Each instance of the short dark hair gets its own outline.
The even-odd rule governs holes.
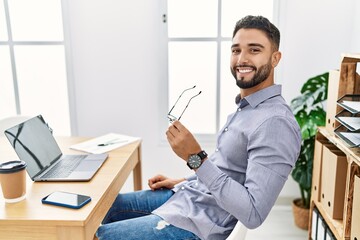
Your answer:
[[[279,50],[280,40],[280,32],[277,27],[273,24],[266,18],[262,16],[253,16],[249,15],[241,19],[236,23],[235,28],[233,32],[233,37],[236,35],[237,31],[243,28],[246,29],[257,29],[262,31],[266,34],[273,46],[275,50]]]

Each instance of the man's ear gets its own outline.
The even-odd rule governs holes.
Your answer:
[[[281,52],[277,51],[276,51],[272,53],[272,67],[275,68],[278,64],[281,58]]]

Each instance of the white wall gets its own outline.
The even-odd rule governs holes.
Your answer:
[[[279,26],[281,33],[281,44],[282,58],[277,76],[278,82],[283,85],[283,96],[289,102],[300,93],[301,87],[306,80],[312,77],[326,72],[333,69],[340,69],[341,53],[354,52],[360,52],[360,45],[350,44],[355,34],[359,35],[359,31],[355,32],[355,25],[359,28],[360,21],[355,21],[356,16],[360,13],[360,5],[357,1],[323,0],[312,1],[310,0],[293,0],[291,1],[281,1],[280,7]],[[290,177],[280,196],[299,196],[299,188],[292,178]]]
[[[357,1],[351,0],[344,1],[336,0],[319,0],[315,1],[307,0],[303,1],[299,0],[293,1],[282,1],[280,16],[280,28],[282,35],[282,47],[283,57],[281,67],[280,79],[285,88],[284,97],[290,101],[295,95],[299,93],[303,82],[311,77],[325,72],[329,70],[340,68],[340,54],[348,52],[359,51],[359,49],[351,48],[351,42],[353,37],[355,25],[359,25],[359,22],[354,21],[359,12],[359,5],[355,8]]]
[[[165,117],[166,112],[161,112],[165,87],[161,81],[166,75],[161,59],[160,30],[163,25],[159,8],[159,1],[137,0],[127,1],[105,0],[82,0],[72,1],[68,0],[67,5],[69,21],[69,36],[71,47],[72,76],[74,81],[75,104],[76,114],[74,118],[77,124],[77,134],[84,136],[95,136],[111,132],[143,137],[142,153],[143,157],[143,185],[146,189],[147,179],[157,173],[163,173],[168,176],[181,177],[190,173],[185,164],[172,153],[168,145],[160,142],[159,136],[164,133],[166,126],[161,128],[159,124],[160,118]],[[279,83],[283,83],[284,97],[288,102],[299,93],[300,86],[310,77],[338,67],[340,63],[340,53],[345,52],[354,52],[359,46],[358,42],[352,42],[352,37],[359,34],[358,17],[360,10],[356,0],[340,1],[321,0],[316,1],[293,0],[291,1],[280,1],[279,27],[282,33],[281,49],[283,53],[283,58],[277,75]],[[297,185],[290,179],[280,196],[299,196]],[[204,149],[213,149],[213,146],[202,145]]]

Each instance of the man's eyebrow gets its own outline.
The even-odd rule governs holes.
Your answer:
[[[265,46],[259,43],[249,43],[248,46],[251,47],[256,47],[265,48]],[[239,44],[232,44],[231,48],[238,47],[241,45]]]
[[[251,43],[247,45],[251,47],[257,47],[264,48],[266,47],[259,43]]]

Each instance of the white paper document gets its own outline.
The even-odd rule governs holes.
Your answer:
[[[129,136],[114,133],[110,133],[105,135],[94,138],[93,139],[70,146],[71,149],[82,151],[94,154],[99,154],[107,152],[134,142],[139,140],[142,138]]]
[[[345,138],[352,143],[352,145],[357,147],[358,146],[360,145],[360,133],[346,132],[339,132],[339,134],[343,136]]]
[[[350,129],[351,131],[355,131],[360,129],[360,117],[338,117],[341,123]]]
[[[353,112],[360,112],[360,101],[347,101],[345,100],[340,103],[344,106],[342,107],[346,107],[351,108],[348,110],[351,110]]]

